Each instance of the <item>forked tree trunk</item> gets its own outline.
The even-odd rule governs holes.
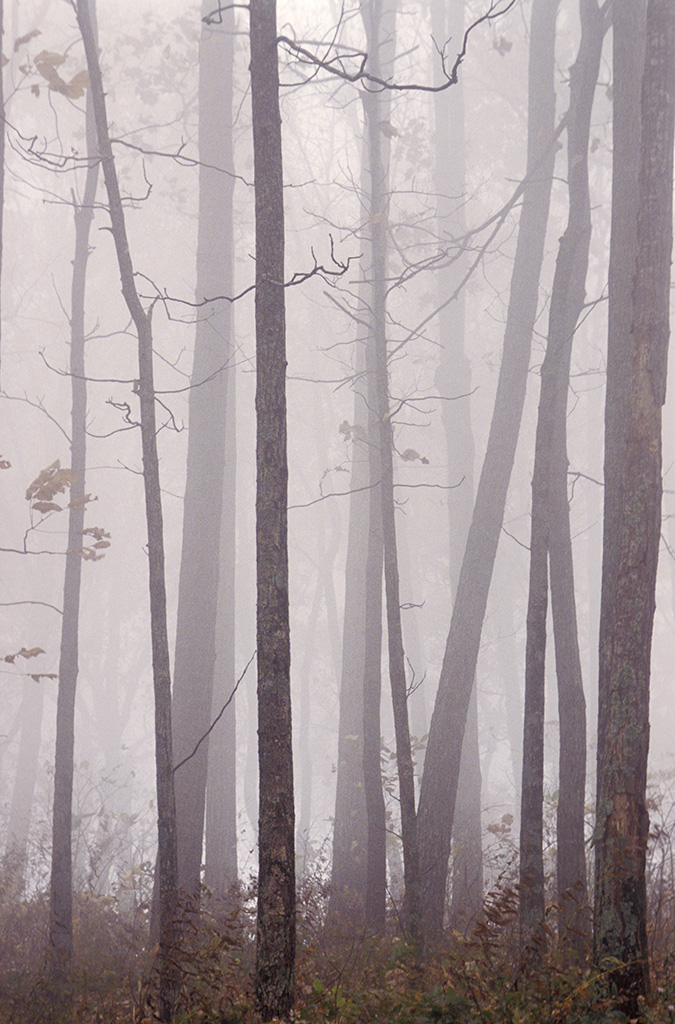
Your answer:
[[[570,104],[568,116],[568,175],[569,207],[568,224],[560,243],[552,291],[547,347],[541,371],[541,385],[532,486],[532,515],[527,629],[520,857],[520,955],[535,960],[545,945],[543,835],[544,734],[545,668],[549,554],[560,712],[560,789],[558,815],[558,858],[561,929],[565,934],[572,923],[572,897],[585,904],[584,806],[586,750],[586,718],[578,644],[567,482],[567,412],[572,341],[584,303],[591,231],[588,156],[591,118],[606,22],[595,0],[580,0],[582,33],[578,55],[570,75]],[[583,940],[583,927],[576,927],[575,934]]]
[[[608,383],[608,404],[616,385],[628,410],[624,430],[606,439],[614,454],[607,469],[606,515],[616,529],[605,533],[598,731],[598,786],[595,842],[596,858],[595,955],[601,967],[611,963],[610,983],[620,994],[621,1008],[630,1019],[642,1014],[641,998],[649,991],[645,863],[649,829],[646,788],[649,735],[649,680],[657,563],[661,532],[661,420],[666,386],[669,333],[673,200],[673,155],[675,108],[675,6],[671,0],[648,0],[646,53],[641,102],[641,152],[630,357],[621,374]],[[626,22],[619,24],[619,45],[625,46],[625,37]]]
[[[220,724],[190,758],[212,721],[217,638],[217,605],[229,593],[229,615],[233,613],[233,576],[222,571],[230,563],[220,551],[223,504],[227,506],[226,515],[233,516],[234,495],[224,492],[226,457],[228,423],[228,391],[232,345],[232,313],[230,303],[221,297],[232,295],[232,210],[234,179],[232,171],[232,96],[234,19],[232,10],[223,14],[223,24],[213,28],[203,22],[200,44],[199,128],[199,211],[196,302],[220,295],[220,300],[199,306],[189,404],[189,427],[172,710],[174,758],[177,765],[189,758],[175,773],[179,890],[184,900],[199,901],[209,749],[217,744],[233,760],[236,752],[223,746],[224,725],[233,723],[233,707],[226,723]],[[233,659],[221,650],[229,669],[224,669],[221,689],[234,688]],[[232,771],[225,769],[230,777],[217,784],[233,788]],[[211,12],[210,0],[203,0],[202,16]],[[232,838],[222,837],[230,847]],[[226,695],[215,712],[222,708]]]
[[[255,997],[262,1021],[289,1020],[293,1014],[295,958],[295,825],[293,779],[287,532],[287,470],[283,180],[275,0],[250,0],[251,77],[255,195],[256,270],[256,341],[257,487],[256,510],[259,801],[259,863]]]
[[[553,142],[555,105],[554,78],[554,55],[557,0],[533,0],[530,50],[527,184],[524,192],[500,373],[489,438],[457,590],[430,731],[421,788],[418,819],[422,885],[422,910],[425,929],[429,937],[437,936],[442,929],[447,873],[464,730],[475,673],[483,621],[518,437],[528,374],[532,335],[538,304],[539,285],[555,155]]]
[[[65,571],[57,705],[50,889],[50,920],[48,966],[54,982],[61,987],[70,974],[73,956],[73,904],[72,821],[75,727],[75,703],[79,665],[79,625],[85,497],[87,394],[85,372],[85,292],[91,228],[99,171],[92,96],[88,92],[86,106],[86,127],[87,153],[91,162],[87,169],[82,204],[75,206],[75,250],[71,291],[71,329],[70,362],[72,409],[71,414],[71,464],[72,478],[68,519],[68,542]]]
[[[162,1021],[171,1022],[177,1003],[180,981],[177,959],[177,852],[171,721],[171,682],[166,610],[165,570],[162,511],[156,432],[155,399],[153,375],[153,341],[150,315],[144,310],[136,288],[117,173],[109,134],[104,91],[97,46],[91,24],[88,0],[77,0],[77,17],[85,49],[98,145],[108,199],[108,208],[120,275],[122,292],[138,337],[139,376],[136,387],[140,406],[140,421],[148,546],[150,615],[155,715],[155,749],[158,821],[158,855],[160,918],[159,955],[159,1016]]]

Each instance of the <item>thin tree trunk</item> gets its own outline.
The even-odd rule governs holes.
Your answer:
[[[199,307],[189,402],[189,428],[172,708],[174,757],[177,765],[189,758],[175,773],[179,889],[183,898],[199,902],[208,760],[210,741],[222,743],[222,730],[201,744],[193,757],[189,756],[208,730],[212,717],[219,591],[221,526],[224,497],[229,362],[232,352],[232,315],[230,303],[222,299]],[[196,301],[232,294],[232,208],[234,179],[232,171],[232,97],[234,18],[231,10],[224,14],[223,24],[213,28],[203,23],[200,44],[199,139],[200,171]],[[220,580],[220,591],[232,590],[232,577]],[[210,0],[202,0],[203,17],[211,11]],[[227,494],[228,513],[233,513],[234,503]]]
[[[607,446],[613,448],[611,491],[617,505],[605,507],[616,528],[616,533],[605,533],[598,734],[598,786],[595,843],[596,859],[595,952],[599,964],[612,963],[611,982],[621,995],[621,1009],[631,1018],[642,1015],[641,999],[649,990],[645,864],[649,827],[646,786],[649,733],[649,682],[656,576],[661,529],[661,419],[666,387],[672,245],[673,159],[675,107],[675,7],[670,0],[648,0],[646,56],[641,103],[642,133],[630,358],[622,374],[608,382],[608,404],[616,385],[628,409],[625,430],[607,437]],[[625,46],[625,33],[616,46]]]
[[[438,935],[442,929],[447,871],[464,729],[475,672],[485,611],[520,425],[528,373],[532,333],[535,320],[555,154],[553,141],[555,104],[554,79],[554,53],[557,0],[533,0],[530,50],[527,185],[524,192],[502,361],[490,433],[460,575],[430,731],[420,795],[418,819],[423,896],[422,905],[424,925],[429,936]]]
[[[40,755],[44,701],[44,690],[42,684],[27,681],[23,692],[20,711],[21,727],[17,763],[9,814],[6,858],[10,872],[14,875],[18,890],[22,889],[25,879],[30,827]]]
[[[138,336],[139,377],[136,388],[140,405],[140,421],[148,545],[150,610],[155,718],[155,747],[158,823],[158,856],[160,903],[159,974],[160,994],[159,1016],[162,1021],[171,1021],[176,1007],[180,984],[179,968],[176,961],[177,941],[177,851],[171,720],[171,680],[166,611],[165,569],[162,511],[156,432],[155,401],[153,374],[153,342],[150,315],[144,310],[136,288],[117,173],[109,134],[103,85],[96,41],[92,30],[88,0],[77,0],[77,17],[85,49],[99,150],[108,200],[108,209],[120,273],[122,292]]]
[[[450,537],[450,575],[452,594],[456,593],[474,503],[474,443],[471,419],[471,369],[464,348],[466,295],[463,289],[452,304],[444,304],[439,315],[441,356],[435,376],[435,385],[443,397],[442,418],[445,433],[450,485],[462,479],[461,485],[448,493]],[[479,752],[477,694],[474,684],[462,750],[452,850],[452,890],[451,921],[453,929],[464,930],[475,922],[482,907],[483,878],[481,820],[481,773]],[[463,81],[461,77],[456,87],[435,95],[435,179],[438,196],[437,220],[440,238],[461,237],[465,231],[464,198],[466,192]],[[466,0],[431,1],[432,36],[437,41],[463,38]],[[467,258],[453,252],[453,264],[438,275],[441,302],[455,292],[466,270]]]
[[[2,281],[3,273],[4,222],[5,161],[5,110],[4,87],[4,71],[0,66],[0,115],[2,119],[0,130],[0,282]],[[4,0],[0,0],[0,53],[3,53],[4,19]],[[2,340],[1,317],[0,318],[0,372],[2,365]],[[0,315],[2,310],[1,295],[0,296]]]
[[[236,763],[237,748],[236,699],[231,697],[236,681],[235,653],[236,627],[235,611],[236,493],[236,394],[234,370],[228,372],[228,393],[226,401],[224,498],[222,507],[216,630],[216,658],[213,689],[212,720],[216,718],[229,698],[230,703],[210,737],[207,778],[204,882],[211,895],[219,899],[226,897],[238,882]]]
[[[371,408],[376,409],[380,472],[379,488],[381,511],[389,670],[395,732],[405,885],[404,922],[412,941],[419,937],[419,910],[420,892],[414,776],[407,705],[407,685],[400,610],[400,590],[394,502],[393,439],[389,400],[386,325],[386,292],[389,189],[389,147],[381,127],[390,118],[391,100],[388,93],[366,91],[363,98],[368,144],[368,214],[370,259],[369,330],[367,368]],[[396,3],[383,4],[380,0],[370,0],[361,4],[369,56],[368,69],[378,77],[389,63],[395,50]]]
[[[285,375],[284,216],[276,18],[276,0],[250,0],[251,77],[255,190],[256,252],[256,332],[257,494],[256,515],[259,789],[259,865],[255,997],[262,1020],[290,1019],[293,1013],[295,956],[295,825],[293,780],[287,532],[287,451]]]
[[[86,431],[87,394],[85,372],[85,295],[90,233],[99,172],[92,96],[88,92],[86,107],[86,127],[87,153],[91,162],[87,169],[82,204],[75,206],[75,252],[71,290],[71,333],[70,356],[71,391],[71,467],[72,477],[68,518],[68,542],[65,570],[57,704],[50,888],[50,921],[48,966],[53,981],[60,986],[68,980],[73,960],[73,910],[72,813],[75,729],[75,703],[79,665],[79,626],[84,518],[85,513]]]
[[[551,297],[548,341],[541,373],[541,385],[532,486],[532,519],[530,553],[530,583],[527,623],[520,860],[520,922],[521,954],[531,956],[541,951],[545,943],[544,920],[543,807],[545,666],[549,552],[560,713],[560,791],[558,811],[558,859],[561,935],[566,935],[574,917],[572,897],[585,904],[586,878],[584,840],[584,807],[586,751],[586,718],[578,644],[567,482],[567,411],[571,354],[574,334],[583,307],[591,231],[588,159],[591,113],[596,88],[606,21],[595,0],[580,0],[582,33],[578,55],[570,75],[570,105],[568,117],[568,174],[569,208],[568,225],[560,243]],[[583,928],[577,928],[578,945],[583,945]]]
[[[365,571],[365,631],[363,685],[363,762],[364,787],[367,821],[367,866],[365,912],[365,924],[369,931],[379,931],[384,927],[386,911],[386,815],[382,779],[381,756],[382,622],[382,596],[383,560],[381,504],[375,487],[381,476],[379,445],[375,441],[378,423],[374,405],[370,404],[368,413],[369,463],[369,514]],[[372,371],[369,365],[366,371],[369,377]]]

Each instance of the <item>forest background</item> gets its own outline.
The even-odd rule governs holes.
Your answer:
[[[49,66],[71,82],[85,67],[74,20],[65,5],[11,5],[5,12],[6,177],[5,181],[2,362],[3,416],[3,639],[5,702],[0,768],[2,830],[17,861],[24,900],[43,892],[48,883],[55,707],[67,513],[32,509],[25,490],[54,460],[69,466],[68,300],[74,235],[72,197],[83,185],[71,157],[85,148],[83,100],[49,88]],[[363,245],[363,194],[359,186],[364,118],[354,86],[310,74],[288,54],[281,60],[288,273],[311,276],[287,291],[290,591],[297,804],[297,865],[301,876],[328,879],[335,791],[350,479],[354,447],[355,300]],[[518,203],[505,215],[495,236],[490,226],[473,236],[459,266],[476,265],[463,289],[466,374],[460,387],[439,388],[442,256],[454,251],[453,233],[438,233],[432,97],[422,91],[395,92],[381,130],[391,147],[389,327],[400,348],[391,364],[391,394],[401,398],[395,441],[404,638],[409,667],[411,731],[419,775],[452,606],[452,516],[482,465],[498,374],[518,226]],[[134,408],[135,354],[104,214],[96,212],[87,287],[88,466],[86,526],[98,528],[83,566],[73,831],[76,891],[108,900],[144,922],[149,915],[156,842],[153,715],[142,482],[138,438],[128,422]],[[110,123],[125,195],[131,248],[147,299],[157,297],[154,324],[171,650],[177,610],[194,312],[198,182],[197,123],[199,12],[175,3],[158,13],[151,4],[99,10],[99,29]],[[562,147],[554,181],[525,410],[481,645],[476,681],[486,888],[514,869],[520,801],[523,678],[533,444],[553,266],[568,212]],[[593,779],[602,524],[602,481],[607,267],[610,225],[612,69],[606,41],[592,118],[590,173],[593,227],[585,306],[574,341],[568,427],[570,498],[580,644],[589,722],[589,820]],[[474,31],[461,72],[465,125],[466,181],[447,214],[466,230],[486,223],[508,204],[525,168],[529,3]],[[226,497],[236,508],[236,626],[232,650],[236,703],[236,813],[238,872],[244,884],[255,874],[257,810],[255,678],[246,667],[255,651],[253,298],[251,292],[233,304],[233,375],[236,392],[236,490]],[[668,666],[675,612],[675,552],[669,479],[673,457],[672,400],[664,412],[664,514],[652,667],[651,781],[654,804],[652,876],[667,870],[672,802],[671,701]],[[247,28],[238,12],[234,52],[234,295],[250,287],[254,272]],[[438,61],[430,6],[401,1],[398,11],[396,76],[403,81],[432,80]],[[279,31],[295,39],[329,40],[342,15],[336,3],[280,4]],[[580,39],[577,4],[560,4],[556,48],[558,113],[568,108],[568,74]],[[549,826],[557,798],[557,703],[551,654],[547,673],[546,790]],[[398,816],[394,732],[386,686],[382,702],[382,762],[388,811],[394,832]],[[469,406],[473,450],[448,456],[442,413],[444,402]],[[392,838],[388,851],[389,889],[401,890],[402,857]],[[364,46],[356,7],[342,14],[343,37]],[[484,11],[479,2],[466,4],[467,25]]]

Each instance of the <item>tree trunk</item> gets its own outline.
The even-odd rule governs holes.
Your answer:
[[[645,863],[650,820],[645,802],[649,733],[649,681],[657,563],[661,530],[661,412],[665,397],[669,332],[675,94],[675,7],[670,0],[648,0],[646,54],[641,103],[642,132],[630,357],[620,378],[608,382],[608,404],[616,385],[626,398],[627,417],[624,432],[606,435],[613,452],[610,469],[617,475],[606,495],[606,516],[612,519],[617,532],[605,534],[598,732],[598,786],[595,842],[596,858],[595,955],[601,966],[611,960],[611,983],[620,993],[622,1008],[630,1018],[642,1014],[640,999],[649,989]],[[617,46],[625,46],[624,24],[619,23]],[[610,492],[617,504],[608,506]]]
[[[57,703],[50,889],[49,969],[53,981],[61,987],[71,972],[73,953],[73,902],[72,815],[75,727],[75,702],[79,664],[79,621],[85,500],[87,391],[85,373],[85,295],[90,233],[98,180],[97,142],[92,96],[88,92],[86,106],[86,137],[87,153],[92,162],[87,169],[82,204],[75,206],[75,251],[71,291],[71,334],[70,357],[71,391],[71,468],[70,505],[68,515],[68,541],[65,570]]]
[[[441,356],[435,376],[435,384],[444,399],[441,406],[448,458],[449,482],[452,486],[462,479],[461,486],[448,492],[450,539],[450,578],[453,597],[456,593],[474,503],[474,443],[471,419],[471,369],[464,347],[466,297],[463,288],[453,303],[443,305],[439,317]],[[459,782],[453,832],[451,922],[453,930],[465,930],[475,922],[481,909],[483,884],[481,819],[481,775],[479,751],[477,694],[474,682],[461,757]],[[456,86],[435,95],[435,177],[438,199],[437,220],[440,239],[461,238],[465,230],[464,201],[466,191],[463,77]],[[446,0],[442,3],[431,1],[432,37],[438,41],[462,39],[465,25],[465,0]],[[456,291],[466,271],[467,259],[454,251],[452,265],[439,273],[439,289],[441,303]]]
[[[520,861],[520,927],[521,955],[533,956],[544,946],[544,872],[542,839],[543,821],[545,656],[549,553],[560,714],[560,789],[558,811],[558,876],[561,934],[566,936],[575,916],[572,900],[585,904],[586,880],[584,840],[584,807],[586,751],[586,718],[578,643],[567,481],[567,411],[572,343],[584,302],[591,230],[588,160],[591,115],[605,30],[605,19],[594,0],[580,0],[582,33],[578,55],[570,75],[570,104],[568,118],[568,175],[569,207],[568,224],[560,243],[551,297],[548,341],[542,369],[532,489],[532,518],[530,556],[530,581],[527,628]],[[583,922],[575,921],[575,944],[583,945]]]
[[[25,879],[30,827],[40,756],[44,702],[44,689],[41,683],[31,681],[25,684],[21,704],[20,717],[21,721],[19,747],[7,829],[8,837],[5,857],[10,871],[14,876],[18,890],[22,890]]]
[[[104,91],[97,47],[90,20],[88,0],[77,0],[77,16],[86,55],[99,150],[108,200],[108,207],[121,280],[122,293],[138,336],[139,378],[135,387],[140,402],[140,421],[148,545],[151,636],[155,714],[155,747],[158,823],[158,866],[160,898],[159,981],[159,1016],[162,1021],[172,1021],[180,989],[180,977],[176,959],[177,939],[177,852],[171,721],[171,681],[166,612],[165,568],[161,495],[157,446],[153,368],[153,343],[150,315],[144,310],[137,292],[117,174],[108,128]]]
[[[259,787],[259,866],[255,997],[262,1020],[290,1019],[293,1013],[295,952],[295,893],[294,808],[290,679],[290,650],[287,535],[287,453],[285,374],[284,216],[276,18],[276,0],[250,0],[251,74],[255,187],[256,253],[256,332],[257,494],[256,517]]]
[[[190,757],[175,773],[179,889],[183,898],[199,901],[209,744],[223,744],[222,729],[203,742],[193,757],[189,756],[207,731],[212,720],[220,571],[223,566],[220,551],[227,437],[229,363],[232,353],[232,316],[230,303],[221,299],[198,308],[193,370],[189,395],[189,427],[172,711],[174,756],[176,765]],[[203,303],[206,298],[232,294],[232,208],[234,179],[232,171],[232,143],[233,11],[224,14],[224,25],[213,28],[203,23],[200,44],[199,139],[200,170],[196,300]],[[224,574],[220,584],[221,593],[232,590],[234,580]],[[223,678],[223,689],[235,686],[231,675]],[[201,4],[204,17],[213,9],[206,0]],[[230,515],[235,506],[230,493],[226,501]]]
[[[386,283],[388,256],[389,158],[390,147],[381,126],[390,120],[391,100],[388,92],[366,91],[363,96],[366,135],[368,142],[368,210],[370,267],[367,272],[370,283],[368,302],[369,326],[367,365],[369,406],[377,412],[376,444],[379,450],[380,476],[379,481],[386,604],[389,671],[395,731],[405,888],[403,920],[410,937],[415,942],[419,935],[419,909],[420,893],[414,777],[407,704],[407,685],[400,610],[400,589],[395,517],[393,456],[393,436],[389,400],[386,325]],[[395,49],[396,4],[374,0],[361,3],[369,57],[368,69],[379,77],[391,62]]]
[[[554,160],[554,53],[557,0],[535,0],[533,5],[530,51],[527,185],[524,192],[500,374],[489,438],[457,590],[429,737],[419,802],[419,830],[424,924],[429,936],[438,935],[442,929],[447,871],[464,729],[475,672],[485,611],[524,402],[549,207]]]
[[[4,202],[5,180],[5,110],[4,87],[4,71],[0,67],[0,114],[2,118],[2,126],[0,130],[0,282],[2,281],[3,261],[4,226]],[[4,18],[4,0],[0,0],[0,54],[3,50]],[[0,321],[0,371],[2,356],[2,341],[1,318]],[[2,308],[0,301],[0,313]]]

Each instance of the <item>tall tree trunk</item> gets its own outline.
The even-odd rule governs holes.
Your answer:
[[[354,423],[352,427],[352,465],[350,477],[349,522],[345,574],[345,592],[339,710],[336,794],[331,876],[331,888],[328,919],[332,927],[358,927],[364,925],[368,870],[368,829],[367,796],[364,778],[364,717],[365,651],[366,638],[371,631],[366,628],[366,598],[369,576],[369,513],[371,498],[368,488],[370,479],[368,446],[366,442],[367,408],[358,389],[354,401]],[[379,751],[379,699],[377,705],[377,742]],[[384,804],[381,795],[382,815],[384,826]]]
[[[158,857],[160,900],[159,974],[160,994],[159,1016],[162,1021],[172,1021],[181,982],[175,954],[177,946],[177,853],[171,719],[171,681],[166,610],[165,567],[161,494],[157,448],[151,316],[144,310],[136,288],[117,173],[109,134],[104,91],[97,46],[91,23],[88,0],[77,0],[77,17],[85,49],[101,164],[108,198],[108,208],[120,275],[122,292],[138,337],[139,377],[135,388],[140,403],[140,421],[148,546],[150,613],[155,717],[155,747],[158,823]]]
[[[557,0],[533,0],[530,49],[527,184],[524,192],[500,373],[489,438],[453,608],[453,612],[430,729],[419,803],[419,834],[423,900],[423,919],[428,935],[438,935],[442,929],[447,871],[464,729],[473,684],[484,617],[523,409],[549,207],[554,160],[554,55]]]
[[[224,495],[229,363],[232,353],[232,315],[230,303],[222,299],[199,307],[189,403],[189,427],[172,711],[174,756],[176,765],[189,758],[175,773],[179,889],[184,898],[199,900],[209,743],[223,743],[222,730],[201,744],[193,757],[189,756],[208,730],[212,717],[219,591],[221,524]],[[203,21],[200,48],[199,118],[199,217],[197,262],[197,301],[232,294],[232,210],[234,179],[232,165],[232,100],[234,11],[225,12],[223,26],[211,27]],[[220,580],[221,591],[232,590],[232,577]],[[208,0],[202,0],[203,17],[212,10]],[[228,513],[235,509],[231,494],[227,494]]]
[[[226,897],[238,880],[236,764],[237,744],[236,715],[236,699],[231,696],[236,683],[235,650],[236,632],[235,628],[236,474],[236,393],[234,370],[228,371],[228,393],[226,401],[224,498],[222,507],[216,630],[216,658],[213,690],[212,721],[220,714],[226,702],[231,700],[210,737],[207,776],[204,882],[211,895],[219,899]]]
[[[471,370],[464,348],[466,296],[463,289],[452,304],[443,304],[439,317],[441,355],[434,382],[443,398],[442,418],[446,441],[450,484],[464,481],[448,494],[450,537],[450,577],[453,596],[456,592],[474,503],[474,444],[470,406]],[[482,907],[483,878],[481,820],[481,774],[479,754],[477,692],[474,684],[462,750],[453,837],[451,922],[453,929],[462,930],[474,923]],[[466,192],[463,81],[461,77],[456,87],[435,95],[435,179],[438,198],[437,219],[440,238],[461,237],[465,230],[464,197]],[[464,38],[466,0],[446,0],[442,3],[431,1],[432,37],[439,42]],[[439,290],[442,303],[456,291],[466,270],[467,260],[454,252],[453,264],[439,274]]]
[[[2,280],[3,262],[4,226],[4,202],[5,180],[5,110],[4,87],[4,72],[0,67],[0,115],[2,119],[2,125],[0,129],[0,284]],[[0,0],[0,53],[3,52],[4,18],[4,0]],[[0,371],[2,363],[2,340],[1,317],[0,320]],[[0,297],[0,314],[2,309],[1,296]]]
[[[90,233],[99,173],[96,133],[92,96],[88,92],[86,106],[86,135],[87,153],[91,162],[87,168],[82,205],[75,205],[75,251],[71,291],[71,333],[70,356],[71,394],[71,468],[70,505],[68,515],[68,541],[65,570],[57,704],[50,888],[49,971],[56,984],[62,985],[70,974],[73,956],[73,908],[72,815],[75,727],[75,703],[79,665],[79,626],[84,518],[85,514],[86,426],[87,394],[85,372],[85,295]]]
[[[390,145],[382,128],[390,119],[391,99],[389,92],[365,91],[363,98],[368,146],[368,183],[369,267],[367,272],[370,282],[368,306],[370,313],[367,364],[368,385],[371,398],[369,405],[376,410],[380,470],[379,489],[381,512],[389,670],[395,732],[404,870],[404,924],[414,942],[419,936],[420,889],[414,776],[407,705],[407,685],[400,610],[400,592],[394,497],[393,438],[389,398],[386,326],[386,283],[388,256],[389,160]],[[365,27],[370,71],[379,77],[391,62],[395,49],[396,4],[379,0],[362,0],[361,9]]]
[[[612,963],[611,981],[621,994],[622,1008],[630,1018],[642,1013],[640,998],[649,991],[645,866],[649,821],[645,798],[649,734],[649,679],[657,565],[661,528],[661,410],[665,399],[670,306],[675,95],[675,7],[670,0],[648,0],[646,54],[641,103],[642,128],[630,356],[621,374],[608,381],[607,402],[611,401],[615,386],[623,397],[627,414],[624,430],[606,434],[612,457],[607,464],[606,516],[612,519],[616,532],[605,532],[598,733],[598,786],[595,842],[596,858],[595,953],[600,964]],[[619,21],[618,47],[625,47],[625,25]],[[608,505],[610,493],[617,504]]]
[[[552,291],[547,347],[541,371],[541,385],[532,486],[532,517],[530,555],[530,582],[527,623],[520,859],[520,921],[521,953],[531,955],[542,950],[544,943],[543,787],[544,775],[544,716],[546,631],[549,553],[560,714],[560,789],[558,813],[558,878],[561,903],[561,932],[566,934],[573,917],[572,896],[585,903],[586,879],[584,840],[584,807],[586,751],[586,720],[577,632],[567,479],[567,411],[571,354],[575,330],[583,307],[591,232],[588,157],[591,118],[606,22],[595,0],[580,0],[582,32],[578,56],[570,74],[570,104],[568,118],[568,175],[569,207],[568,224],[560,243]],[[583,940],[582,930],[575,929],[576,935]]]
[[[287,451],[285,373],[284,217],[276,16],[276,0],[250,0],[251,74],[255,190],[256,252],[256,332],[257,494],[256,517],[259,787],[259,866],[255,997],[263,1021],[291,1018],[293,1013],[295,952],[295,879],[294,820],[287,536]]]

